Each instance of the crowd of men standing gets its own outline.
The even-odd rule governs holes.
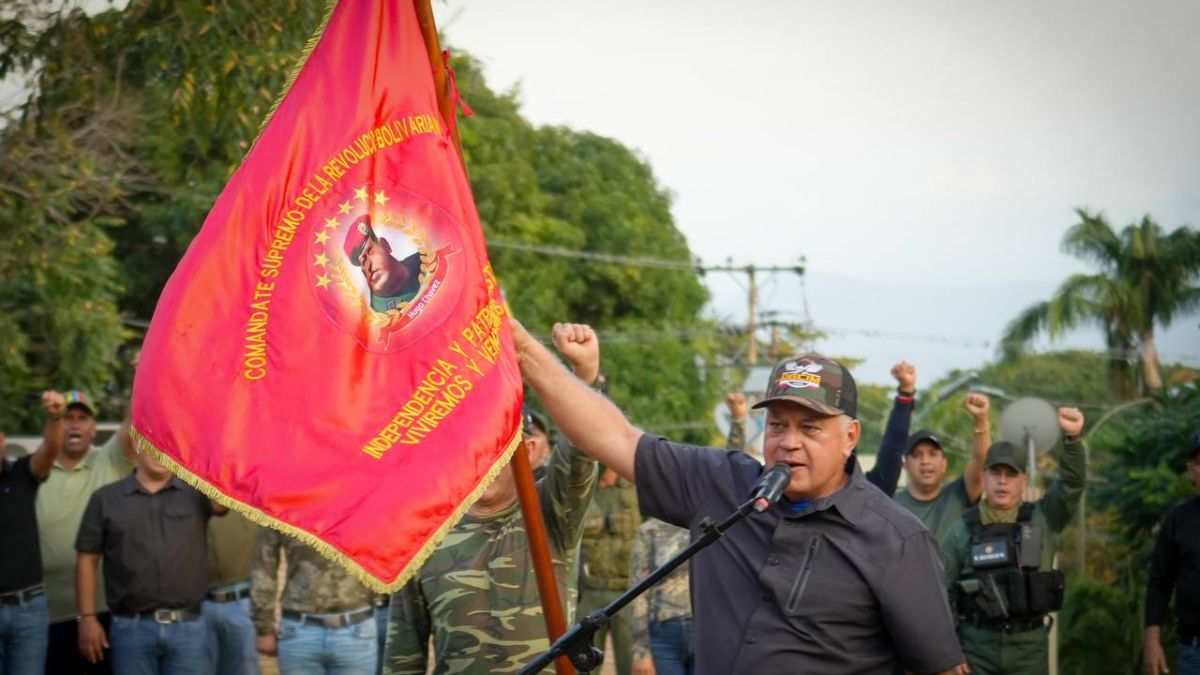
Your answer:
[[[1066,581],[1054,565],[1058,536],[1070,521],[1085,488],[1084,417],[1075,407],[1057,411],[1063,438],[1058,475],[1043,491],[1030,489],[1025,449],[992,440],[987,396],[967,394],[964,407],[975,426],[963,475],[948,482],[947,441],[928,428],[910,432],[917,383],[916,368],[903,361],[892,370],[898,386],[875,466],[862,473],[855,453],[861,434],[854,377],[838,361],[810,352],[777,363],[756,408],[766,409],[763,461],[746,453],[747,400],[736,392],[727,398],[732,424],[724,450],[677,445],[633,427],[601,392],[599,339],[587,325],[557,324],[551,340],[570,371],[516,323],[515,340],[523,373],[564,435],[556,444],[549,419],[528,410],[523,448],[536,468],[538,494],[565,614],[572,621],[602,608],[744,502],[769,467],[784,464],[789,478],[779,502],[737,527],[605,625],[619,675],[763,672],[850,673],[1046,673],[1049,616],[1062,606]],[[276,655],[282,673],[511,673],[549,647],[513,475],[503,471],[401,591],[380,597],[306,544],[227,513],[134,446],[127,418],[108,442],[96,447],[95,404],[81,392],[43,393],[43,442],[33,454],[3,461],[0,479],[0,673],[259,673],[259,655]],[[1171,596],[1176,595],[1181,673],[1200,675],[1200,497],[1169,513],[1156,543],[1145,611],[1145,672],[1168,672],[1161,630]],[[1200,439],[1192,438],[1186,470],[1200,488]],[[901,471],[907,474],[907,488],[896,493]]]

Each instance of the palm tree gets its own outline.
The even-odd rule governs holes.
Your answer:
[[[1155,326],[1167,327],[1175,317],[1200,307],[1200,287],[1195,283],[1200,275],[1200,234],[1185,225],[1168,234],[1148,216],[1117,233],[1102,216],[1077,208],[1080,222],[1068,229],[1061,245],[1064,251],[1100,267],[1098,274],[1076,274],[1067,279],[1050,299],[1027,308],[1008,324],[1001,339],[1001,352],[1008,359],[1020,353],[1034,337],[1045,330],[1052,339],[1081,324],[1092,323],[1101,329],[1112,358],[1110,372],[1115,386],[1126,397],[1133,393],[1131,362],[1140,355],[1145,387],[1154,390],[1162,387],[1155,344]]]

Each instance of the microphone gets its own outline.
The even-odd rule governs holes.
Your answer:
[[[790,481],[791,469],[787,463],[777,463],[762,475],[752,490],[751,498],[754,502],[753,511],[760,513],[764,512],[779,500]]]

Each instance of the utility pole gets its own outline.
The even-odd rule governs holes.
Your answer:
[[[751,364],[757,364],[758,360],[756,335],[758,326],[757,315],[757,284],[756,269],[753,265],[749,265],[746,269],[748,276],[748,286],[749,290],[748,307],[748,337],[749,341],[748,350],[748,359]]]
[[[759,267],[752,264],[744,266],[735,266],[731,264],[706,266],[697,264],[696,269],[702,273],[713,271],[721,271],[733,273],[744,273],[748,276],[748,280],[747,361],[752,366],[758,363],[757,329],[759,328],[758,311],[758,285],[757,276],[759,272],[775,273],[780,272],[791,272],[803,277],[805,270],[803,257],[800,263],[792,266],[775,266]]]

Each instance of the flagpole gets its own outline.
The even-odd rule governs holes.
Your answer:
[[[551,644],[567,630],[550,554],[547,535],[527,450],[523,444],[513,453],[510,467],[515,476],[519,500],[524,520],[549,639]],[[575,671],[567,657],[563,656],[555,660],[555,670],[558,675],[574,675]]]
[[[414,0],[415,9],[426,47],[429,60],[433,71],[434,83],[438,95],[439,111],[442,118],[449,127],[452,141],[462,163],[465,171],[466,167],[456,121],[455,101],[448,82],[447,72],[450,65],[444,61],[434,17],[429,0]]]
[[[514,452],[510,467],[515,477],[520,505],[524,521],[549,640],[551,644],[567,630],[548,544],[548,540],[527,451],[522,443]],[[438,94],[439,112],[449,128],[453,142],[465,171],[466,167],[456,122],[455,101],[448,82],[447,71],[449,64],[444,62],[430,0],[414,0],[417,17],[424,39],[430,64],[433,70],[435,88]],[[575,675],[575,671],[567,657],[563,656],[555,660],[556,675]]]

